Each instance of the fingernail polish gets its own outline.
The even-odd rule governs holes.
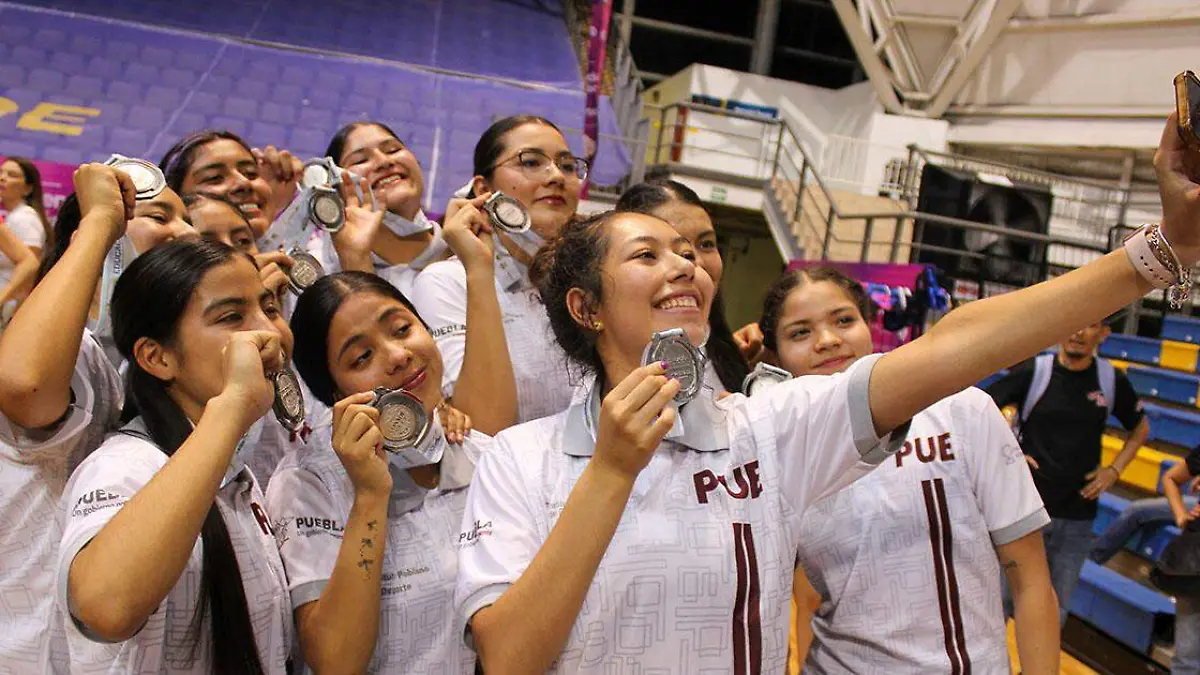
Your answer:
[[[659,365],[665,370],[669,369],[669,361],[664,360],[659,362]]]

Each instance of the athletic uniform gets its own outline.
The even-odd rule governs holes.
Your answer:
[[[212,609],[195,631],[194,614],[201,599],[202,553],[203,541],[198,537],[189,560],[177,583],[134,636],[122,642],[110,643],[91,633],[69,613],[67,578],[74,557],[167,462],[169,457],[150,441],[140,418],[106,440],[72,475],[64,499],[68,522],[59,551],[57,600],[66,624],[73,673],[84,675],[95,673],[211,673]],[[285,573],[263,505],[263,496],[251,472],[244,465],[230,470],[225,484],[217,491],[215,502],[223,518],[236,556],[264,673],[284,674],[292,646],[292,620]]]
[[[799,531],[803,546],[798,561],[823,602],[812,618],[813,640],[805,666],[805,673],[1010,673],[996,548],[1044,528],[1050,522],[1020,449],[1002,415],[985,392],[972,388],[943,400],[914,417],[902,449],[868,477],[812,506],[806,513]]]
[[[60,501],[72,470],[102,442],[105,433],[116,427],[124,397],[119,378],[95,338],[85,329],[71,382],[72,402],[64,419],[48,430],[26,430],[0,415],[0,674],[17,675],[67,672],[66,637],[60,622],[54,621],[54,564],[66,519]]]
[[[564,410],[572,403],[572,394],[582,376],[568,371],[566,355],[555,341],[546,311],[539,294],[528,279],[527,270],[502,247],[497,247],[495,266],[496,289],[517,389],[519,423],[548,416]],[[466,272],[460,260],[450,260],[432,264],[417,278],[411,299],[436,341],[444,361],[443,395],[450,399],[460,374],[465,353],[467,304]]]
[[[391,469],[394,486],[389,504],[386,547],[383,559],[379,633],[368,673],[426,673],[442,675],[472,675],[476,657],[463,643],[455,627],[453,599],[457,560],[457,542],[468,490],[478,460],[492,438],[472,431],[461,446],[447,444],[441,463],[440,486],[430,491],[415,484],[406,470]],[[340,461],[327,441],[318,446],[310,445],[284,459],[267,489],[267,507],[275,524],[280,549],[287,571],[293,609],[319,599],[332,574],[343,542],[344,529],[354,502],[354,488]]]
[[[631,496],[552,673],[780,673],[786,662],[792,572],[800,545],[801,516],[811,504],[862,476],[897,449],[904,431],[880,440],[875,434],[868,401],[869,378],[877,357],[867,357],[839,376],[799,378],[779,385],[751,400],[737,393],[719,401],[704,395],[681,409],[679,421],[635,481]],[[481,463],[468,497],[461,538],[456,604],[463,628],[476,611],[495,602],[523,573],[546,540],[595,448],[594,423],[599,414],[600,395],[594,387],[586,398],[563,413],[502,431]]]

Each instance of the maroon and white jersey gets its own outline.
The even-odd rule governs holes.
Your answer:
[[[868,385],[875,358],[866,358],[839,376],[798,378],[751,399],[735,394],[717,402],[709,392],[683,408],[678,423],[640,474],[564,648],[551,673],[731,673],[742,675],[783,672],[786,663],[792,574],[798,549],[801,516],[810,505],[868,472],[900,445],[876,436],[868,404]],[[463,628],[475,612],[495,602],[523,573],[546,540],[595,448],[594,425],[600,401],[594,389],[589,397],[560,414],[504,430],[482,458],[469,491],[461,541],[456,602]]]
[[[1050,522],[1018,443],[990,396],[973,388],[943,400],[914,417],[902,449],[869,476],[807,509],[800,527],[800,563],[822,602],[812,620],[813,640],[805,666],[805,673],[1010,673],[1010,668],[996,548],[1041,529]]]

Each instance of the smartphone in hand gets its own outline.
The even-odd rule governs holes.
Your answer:
[[[1179,121],[1179,132],[1185,143],[1194,149],[1200,152],[1200,105],[1200,80],[1191,70],[1178,74],[1174,80],[1176,95],[1176,102]]]

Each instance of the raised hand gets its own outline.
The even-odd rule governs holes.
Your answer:
[[[447,244],[468,270],[490,268],[494,267],[494,251],[491,222],[488,216],[481,208],[491,193],[486,193],[471,199],[453,199],[448,203],[443,232]]]
[[[669,404],[679,390],[680,384],[676,379],[666,377],[665,363],[655,363],[635,369],[602,400],[594,461],[631,481],[645,468],[659,444],[674,423],[677,413]]]
[[[265,287],[278,297],[288,285],[289,281],[288,273],[293,263],[292,259],[283,251],[269,251],[271,252],[260,253],[254,256],[259,271],[260,277]]]
[[[734,332],[733,337],[735,344],[748,364],[753,365],[762,357],[764,338],[762,331],[757,322],[751,322]]]
[[[224,384],[221,395],[232,398],[242,405],[237,409],[243,412],[241,423],[246,430],[270,409],[274,398],[274,387],[266,375],[281,369],[285,363],[279,334],[271,331],[241,331],[232,334],[222,351]]]
[[[386,452],[382,446],[383,437],[378,427],[379,411],[370,404],[374,396],[370,391],[347,397],[335,403],[332,413],[332,446],[344,466],[357,494],[388,495],[392,488],[392,480],[388,467]]]
[[[1188,146],[1180,136],[1177,114],[1172,114],[1168,119],[1154,159],[1163,211],[1162,230],[1168,240],[1185,267],[1200,260],[1200,151]]]
[[[349,172],[345,172],[338,189],[345,205],[345,221],[343,227],[333,235],[333,241],[340,255],[369,256],[373,248],[385,214],[383,205],[370,197],[364,192],[365,202],[359,195],[359,191],[350,176]]]
[[[452,444],[461,445],[473,427],[470,416],[444,402],[437,406],[437,410],[442,427],[448,442]]]
[[[112,167],[97,163],[82,164],[74,173],[73,181],[83,220],[80,227],[99,226],[106,227],[111,242],[114,242],[124,234],[127,222],[134,217],[136,198],[136,189],[128,175]]]

